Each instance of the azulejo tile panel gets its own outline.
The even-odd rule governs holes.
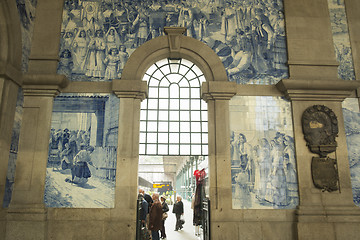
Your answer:
[[[116,163],[119,100],[115,95],[101,94],[62,94],[55,98],[53,111],[50,137],[44,200],[46,207],[87,208],[110,208],[114,206]]]
[[[231,151],[232,200],[232,207],[235,209],[290,209],[295,208],[298,204],[298,192],[296,163],[294,147],[293,130],[291,112],[291,106],[289,102],[280,97],[235,96],[230,102],[230,123],[231,137],[230,141]]]
[[[358,206],[360,206],[360,145],[360,135],[359,131],[360,123],[360,118],[359,103],[357,98],[349,98],[344,101],[342,106],[343,110],[344,122],[348,153],[350,169],[351,179],[353,193],[353,197],[354,203]]]

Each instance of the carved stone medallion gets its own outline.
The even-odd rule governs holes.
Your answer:
[[[338,134],[338,122],[335,113],[329,108],[323,105],[313,105],[305,110],[302,116],[302,124],[304,136],[310,151],[319,155],[321,157],[313,157],[311,165],[313,183],[316,187],[325,191],[334,191],[338,189],[338,174],[336,160],[326,156],[330,153],[336,151],[337,143],[335,139]]]

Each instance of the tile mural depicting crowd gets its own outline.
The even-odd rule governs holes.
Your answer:
[[[128,58],[135,49],[148,40],[164,35],[163,26],[174,26],[187,27],[186,35],[204,42],[216,52],[221,59],[227,71],[230,80],[242,84],[273,84],[283,78],[287,77],[287,59],[283,9],[282,0],[206,0],[202,1],[196,0],[167,0],[163,1],[155,0],[136,1],[124,0],[83,1],[79,0],[66,0],[64,5],[60,54],[60,62],[58,66],[58,73],[67,75],[72,81],[105,81],[120,78],[122,70]]]

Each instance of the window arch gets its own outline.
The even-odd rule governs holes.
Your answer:
[[[195,64],[185,59],[173,59],[167,58],[158,61],[149,68],[144,75],[143,80],[148,82],[148,99],[144,100],[141,105],[140,124],[140,155],[182,155],[186,156],[193,155],[208,155],[208,130],[207,107],[206,102],[201,99],[200,94],[201,83],[206,81],[203,73]]]

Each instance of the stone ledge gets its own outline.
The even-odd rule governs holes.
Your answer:
[[[66,77],[65,75],[51,74],[25,74],[23,80],[23,88],[24,96],[47,96],[52,97],[57,95],[60,93],[61,89],[65,88],[69,83],[69,81]]]
[[[135,80],[113,80],[112,83],[112,90],[116,96],[117,95],[120,98],[132,98],[139,99],[143,100],[143,99],[147,98],[148,93],[147,82],[143,81]]]
[[[283,79],[276,84],[276,87],[284,94],[286,98],[290,100],[303,101],[343,101],[345,98],[350,96],[360,85],[360,81],[331,80],[313,80],[291,79]]]
[[[203,99],[207,102],[209,100],[230,100],[237,92],[237,85],[235,82],[221,81],[210,81],[202,83],[201,90],[201,95]]]

